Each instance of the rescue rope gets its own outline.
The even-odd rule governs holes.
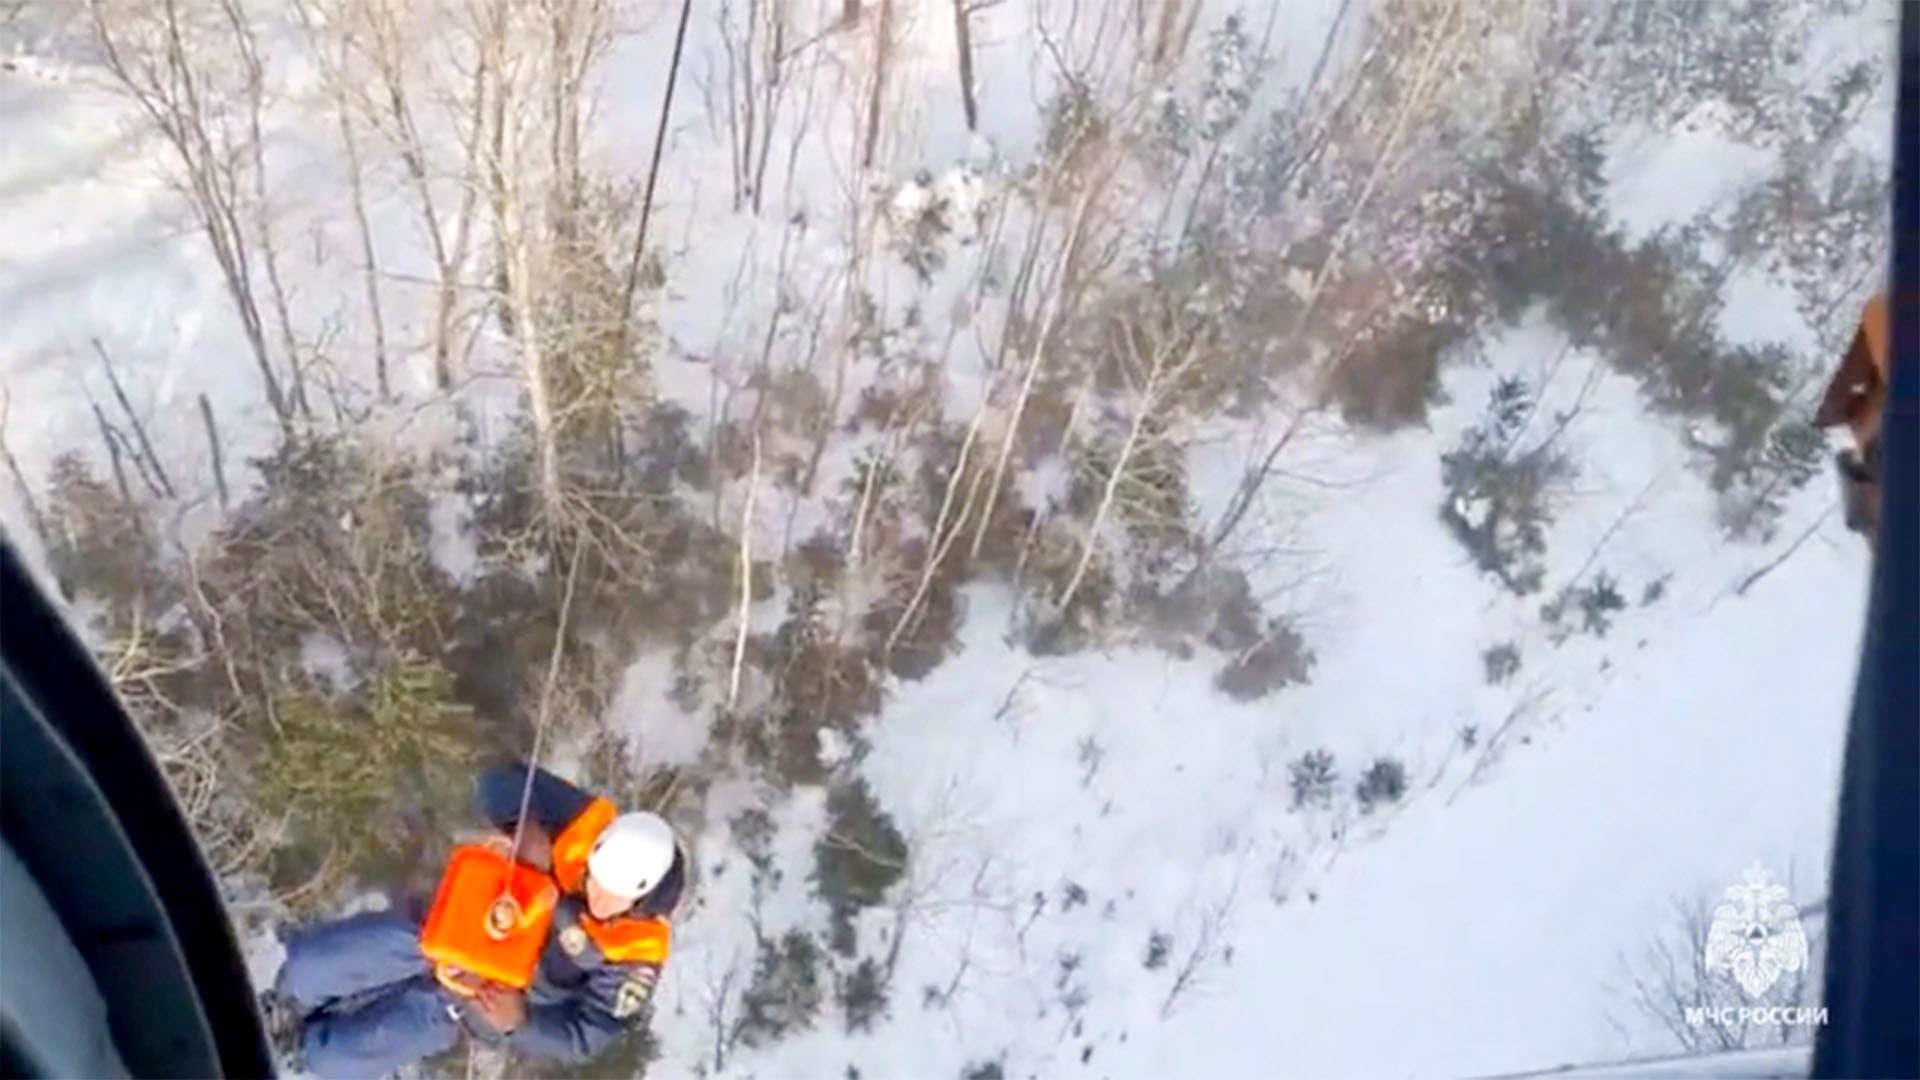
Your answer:
[[[538,771],[552,712],[552,704],[572,609],[579,563],[586,536],[583,531],[578,534],[569,560],[562,602],[535,724],[533,744],[527,762],[520,801],[507,858],[507,870],[501,881],[501,891],[483,917],[490,931],[503,912],[516,923],[520,917],[519,902],[513,897],[511,887],[519,861],[519,849],[524,837],[534,779]],[[465,1068],[466,1080],[474,1080],[478,1056],[478,1045],[469,1039]]]
[[[532,747],[527,764],[522,793],[508,857],[507,875],[503,879],[500,900],[512,902],[508,887],[518,863],[519,850],[530,806],[531,793],[544,745],[547,728],[551,717],[553,692],[557,682],[575,590],[577,571],[585,536],[583,529],[577,536],[569,562],[561,609],[541,697]]]
[[[663,103],[660,113],[635,241],[623,288],[621,311],[624,317],[630,315],[637,286],[654,200],[655,189],[663,157],[672,106],[692,4],[691,0],[683,0],[679,16]]]

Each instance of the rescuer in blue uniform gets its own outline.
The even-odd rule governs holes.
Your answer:
[[[545,771],[535,769],[520,849],[523,861],[550,870],[562,893],[533,983],[525,993],[490,985],[468,998],[439,983],[421,950],[418,912],[368,912],[290,934],[276,997],[299,1016],[299,1049],[305,1068],[323,1077],[372,1077],[452,1048],[463,1029],[536,1058],[565,1063],[591,1059],[620,1034],[641,1022],[670,948],[669,921],[685,896],[691,860],[665,819],[651,813],[626,813]],[[526,778],[525,766],[502,766],[480,776],[475,796],[481,815],[505,834],[514,832]]]

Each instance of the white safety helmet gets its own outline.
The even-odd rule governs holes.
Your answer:
[[[620,897],[638,900],[650,892],[662,882],[671,868],[677,852],[677,841],[672,827],[659,815],[649,812],[630,812],[618,816],[604,828],[589,852],[587,866],[592,880],[602,888]]]

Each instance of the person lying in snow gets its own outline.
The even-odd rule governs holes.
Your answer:
[[[534,771],[520,851],[524,862],[549,869],[562,892],[532,986],[524,994],[498,985],[484,988],[472,998],[456,995],[439,983],[420,949],[421,914],[391,911],[363,913],[291,933],[275,990],[280,1005],[298,1015],[298,1051],[305,1068],[322,1077],[373,1077],[452,1048],[462,1029],[528,1055],[562,1063],[588,1060],[642,1018],[669,951],[669,922],[687,892],[691,859],[669,824],[655,813],[617,813],[612,805],[538,768]],[[524,764],[492,768],[479,778],[475,797],[480,814],[506,835],[515,829],[527,775]]]

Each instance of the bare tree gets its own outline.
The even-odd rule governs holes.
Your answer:
[[[879,137],[893,49],[891,37],[893,30],[893,0],[880,0],[880,13],[875,25],[873,79],[868,101],[866,125],[861,163],[863,168],[872,168]]]
[[[712,1068],[716,1073],[724,1069],[728,1056],[738,1043],[741,1035],[738,1015],[729,1012],[729,1007],[738,996],[734,991],[734,983],[739,974],[738,960],[728,964],[724,972],[716,980],[709,971],[705,1005],[708,1024],[712,1032]]]
[[[968,130],[976,132],[978,125],[978,107],[976,99],[972,35],[970,22],[972,13],[989,5],[978,0],[952,0],[957,58],[957,73],[961,91],[963,107]]]
[[[150,471],[156,486],[155,495],[175,496],[176,492],[147,434],[145,426],[134,409],[114,369],[109,355],[98,338],[92,338],[91,343],[103,366],[115,397],[134,434],[138,447],[134,454],[144,477]]]
[[[477,14],[475,51],[484,74],[474,80],[485,88],[485,105],[472,108],[488,118],[483,147],[483,184],[491,212],[501,315],[525,391],[536,444],[536,481],[547,516],[558,522],[566,505],[561,458],[562,427],[589,407],[593,388],[566,374],[626,343],[627,316],[616,310],[622,284],[606,261],[616,240],[597,215],[590,221],[580,133],[585,104],[587,75],[611,41],[611,7],[603,0],[577,4],[561,0],[530,7],[492,0]],[[529,37],[546,42],[544,50],[526,50],[517,46]]]
[[[936,576],[971,524],[973,534],[969,558],[977,556],[1000,496],[1028,402],[1046,366],[1048,351],[1055,341],[1057,328],[1073,314],[1079,301],[1113,258],[1114,246],[1096,239],[1110,216],[1104,200],[1120,160],[1112,140],[1094,140],[1089,154],[1079,154],[1090,135],[1091,118],[1082,117],[1069,132],[1059,157],[1037,196],[1036,214],[1007,303],[1016,314],[1036,280],[1041,252],[1047,245],[1059,196],[1073,192],[1072,209],[1059,242],[1064,252],[1050,266],[1042,282],[1038,323],[1027,344],[1028,355],[1002,428],[1000,445],[990,469],[979,458],[981,440],[998,405],[993,383],[969,422],[934,520],[918,582],[887,640],[889,650],[916,621]],[[989,370],[997,378],[1015,341],[1012,328],[1020,323],[1011,317],[1004,323]],[[1116,113],[1116,126],[1129,123],[1139,99],[1134,97]]]
[[[1446,0],[1427,22],[1425,47],[1416,58],[1413,77],[1398,102],[1381,148],[1350,206],[1328,242],[1329,253],[1307,288],[1289,338],[1300,338],[1307,328],[1317,302],[1342,265],[1343,254],[1356,224],[1367,219],[1363,213],[1378,190],[1404,162],[1397,150],[1418,117],[1429,113],[1440,99],[1436,90],[1445,77],[1456,76],[1464,67],[1455,48],[1471,25],[1458,18],[1462,6],[1455,0]],[[1351,350],[1337,349],[1312,375],[1307,405],[1296,410],[1284,428],[1271,439],[1261,432],[1264,447],[1255,449],[1230,501],[1204,542],[1189,579],[1205,567],[1247,516],[1268,479],[1274,474],[1280,457],[1309,421],[1331,402],[1330,387]]]
[[[294,331],[287,291],[279,270],[279,258],[273,230],[273,212],[268,198],[262,113],[265,103],[264,70],[252,24],[237,0],[219,0],[220,12],[230,33],[233,50],[241,65],[242,91],[247,121],[244,140],[251,164],[253,225],[291,380],[290,400],[310,422],[312,415],[306,396],[302,360]]]
[[[1223,959],[1230,960],[1232,949],[1224,940],[1229,929],[1247,853],[1244,849],[1236,862],[1231,881],[1220,896],[1203,907],[1199,914],[1196,927],[1161,1005],[1160,1014],[1163,1019],[1169,1016],[1182,996],[1195,988],[1203,981],[1209,966]]]
[[[346,154],[351,198],[357,234],[360,244],[368,315],[373,336],[374,354],[377,387],[382,399],[392,396],[385,322],[380,298],[379,267],[367,211],[363,172],[353,118],[344,101],[336,99],[336,110],[343,148]],[[442,363],[438,368],[443,386],[449,381]]]
[[[317,43],[322,31],[335,35],[338,58],[329,72],[335,78],[343,142],[349,156],[350,180],[359,174],[356,114],[377,132],[397,155],[435,268],[436,287],[431,343],[436,383],[443,389],[451,387],[460,309],[480,195],[487,190],[487,122],[497,66],[489,62],[484,40],[492,11],[477,0],[454,25],[463,33],[421,32],[402,0],[298,0],[320,56],[329,52]],[[436,95],[423,70],[436,45],[462,56],[454,65],[465,73],[465,84]],[[430,105],[440,96],[446,98],[446,129],[457,137],[457,157],[441,154],[431,113],[420,108],[423,86]],[[450,177],[459,192],[450,212],[435,180]],[[368,262],[369,289],[374,289],[370,239],[363,235],[363,255]],[[384,331],[377,304],[372,314],[377,334]],[[364,213],[360,191],[355,191],[356,213]]]
[[[255,129],[237,128],[222,98],[228,91],[207,69],[208,57],[231,45],[252,56],[243,23],[228,25],[229,43],[213,43],[217,32],[182,0],[157,0],[150,4],[122,4],[114,0],[90,0],[91,24],[109,71],[171,148],[180,168],[178,179],[216,262],[262,380],[266,398],[287,436],[291,437],[294,402],[284,390],[269,349],[257,297],[247,222],[258,220],[248,211],[249,191],[242,171],[249,161],[257,165]]]
[[[1102,175],[1085,185],[1079,194],[1067,229],[1060,261],[1054,266],[1038,325],[1034,334],[1025,368],[995,463],[986,495],[985,511],[976,530],[971,549],[976,556],[984,539],[985,525],[996,505],[1024,413],[1037,380],[1043,369],[1047,350],[1071,293],[1076,259],[1082,250],[1091,212],[1105,191],[1106,176]],[[1037,254],[1045,223],[1044,215],[1036,225],[1029,251],[1030,257]],[[1008,339],[1003,331],[1001,344],[1004,349]],[[1032,263],[1028,262],[1025,269],[1030,272]]]
[[[1182,318],[1170,325],[1144,326],[1125,322],[1112,332],[1133,397],[1129,427],[1106,477],[1101,498],[1086,532],[1076,567],[1056,603],[1058,611],[1068,610],[1084,579],[1123,481],[1128,478],[1144,440],[1167,438],[1164,427],[1171,402],[1206,350],[1206,332]],[[1151,431],[1152,426],[1162,426],[1162,431]]]
[[[983,475],[979,470],[970,468],[971,455],[988,408],[984,400],[970,421],[959,449],[928,539],[927,550],[914,590],[889,634],[885,648],[889,653],[906,632],[916,623],[920,608],[929,593],[938,570],[955,546],[979,494]],[[968,487],[964,501],[955,501],[963,482]]]
[[[223,512],[230,507],[230,494],[225,474],[223,449],[210,402],[206,394],[202,392],[198,397],[198,404],[209,446],[210,458],[220,506]]]
[[[90,400],[89,404],[108,454],[110,464],[122,503],[131,503],[132,493],[126,476],[122,446],[122,437],[107,420],[96,402]],[[159,496],[156,489],[154,495]]]
[[[727,124],[734,209],[749,208],[756,214],[762,210],[766,170],[770,159],[773,138],[786,96],[785,69],[793,51],[789,49],[790,17],[786,0],[746,0],[742,21],[737,23],[731,0],[723,0],[716,11],[725,61]]]
[[[362,160],[352,92],[350,88],[352,56],[347,34],[336,34],[338,41],[327,41],[327,29],[333,22],[315,7],[317,0],[294,0],[294,10],[300,19],[311,52],[327,86],[344,153],[351,205],[361,254],[362,278],[373,341],[376,384],[382,400],[391,396],[387,334],[381,299],[380,272],[367,205],[366,170]]]

